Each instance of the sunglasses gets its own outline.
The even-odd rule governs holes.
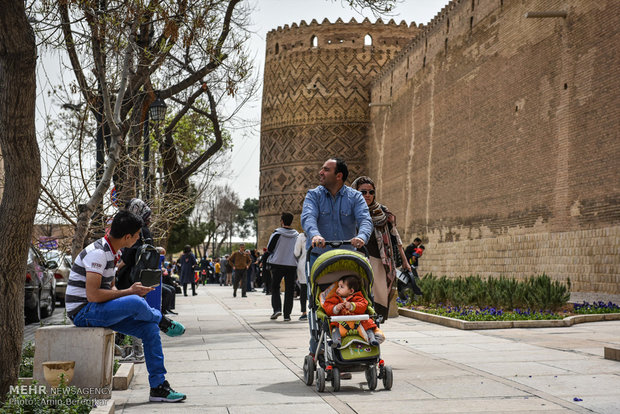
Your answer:
[[[363,195],[369,194],[371,195],[375,195],[375,190],[359,190],[362,194]]]

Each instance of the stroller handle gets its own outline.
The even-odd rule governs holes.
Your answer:
[[[363,321],[371,319],[369,315],[367,314],[361,314],[357,315],[335,316],[330,316],[330,321],[336,322],[347,321]]]
[[[332,240],[330,241],[326,240],[325,245],[333,248],[337,248],[346,245],[352,245],[351,240]],[[313,249],[313,245],[310,245],[309,250],[308,248],[306,258],[307,262],[311,261],[310,260],[310,256]],[[368,251],[366,247],[366,245],[365,245],[361,248],[367,259],[369,256]]]

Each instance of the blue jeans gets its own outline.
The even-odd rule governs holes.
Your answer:
[[[160,335],[159,325],[162,315],[160,311],[150,307],[144,298],[137,295],[129,295],[105,302],[99,303],[90,302],[75,315],[73,319],[74,325],[80,327],[105,327],[124,334],[140,338],[143,343],[146,367],[149,373],[149,383],[151,388],[155,388],[165,381],[166,370],[164,366],[164,359]]]

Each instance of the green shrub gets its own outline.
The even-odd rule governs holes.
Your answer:
[[[25,346],[22,351],[22,355],[21,362],[19,368],[19,377],[29,378],[33,376],[33,371],[34,357],[35,347],[30,340]]]
[[[33,341],[28,341],[26,345],[24,347],[22,351],[22,357],[25,357],[34,358],[35,351],[35,347],[32,342]]]
[[[477,275],[450,279],[445,276],[438,278],[429,273],[417,282],[423,293],[422,297],[415,298],[414,304],[426,306],[446,305],[458,307],[475,306],[480,308],[491,307],[499,309],[525,309],[555,311],[567,304],[570,296],[570,279],[565,283],[553,280],[544,273],[542,275],[530,277],[524,280],[509,279],[503,276],[496,278],[491,277],[484,279]]]

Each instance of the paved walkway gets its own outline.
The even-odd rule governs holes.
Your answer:
[[[299,304],[296,300],[292,322],[270,321],[270,297],[260,293],[249,293],[248,298],[232,297],[231,288],[209,286],[200,288],[196,297],[177,297],[178,320],[187,326],[186,335],[176,338],[163,337],[168,379],[174,388],[189,395],[185,402],[176,404],[148,403],[148,383],[145,365],[136,365],[136,375],[129,390],[113,392],[117,412],[122,413],[291,413],[399,413],[412,412],[435,413],[526,413],[620,413],[620,362],[603,359],[603,345],[620,346],[620,321],[581,324],[568,328],[557,328],[462,331],[402,317],[392,319],[382,327],[389,339],[382,346],[382,357],[394,370],[394,385],[391,391],[383,391],[381,382],[374,392],[368,391],[363,373],[353,373],[353,380],[343,381],[340,393],[332,393],[329,382],[323,394],[302,383],[302,363],[307,351],[307,323],[296,320],[299,315]]]

